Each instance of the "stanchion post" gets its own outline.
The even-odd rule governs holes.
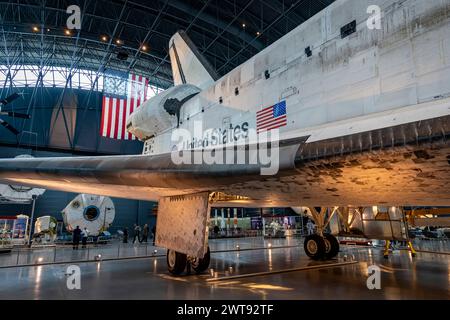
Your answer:
[[[28,247],[31,248],[32,232],[34,219],[35,207],[36,200],[37,196],[36,195],[32,195],[32,207],[31,218],[29,224],[30,222],[29,228],[28,243]]]

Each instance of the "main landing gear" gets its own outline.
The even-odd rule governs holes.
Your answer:
[[[202,273],[208,269],[210,262],[210,249],[209,246],[207,252],[203,258],[196,258],[188,256],[185,254],[177,252],[173,250],[167,249],[167,261],[168,269],[170,273],[177,276],[182,274],[188,265],[198,274]]]
[[[333,235],[329,234],[325,234],[322,236],[318,234],[308,235],[305,239],[304,244],[304,248],[305,252],[310,258],[314,260],[331,259],[337,256],[339,249],[339,243],[337,239]]]
[[[339,243],[335,236],[324,232],[334,214],[338,211],[336,206],[327,216],[327,208],[320,208],[310,207],[308,217],[313,220],[316,226],[316,233],[306,236],[304,243],[304,249],[307,256],[314,260],[331,259],[337,256],[339,249]]]

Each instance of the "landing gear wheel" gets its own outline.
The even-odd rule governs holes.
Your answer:
[[[191,265],[194,270],[197,274],[199,274],[207,270],[210,264],[210,249],[208,246],[207,252],[203,258],[195,258],[191,261]]]
[[[167,252],[167,261],[168,271],[174,275],[179,275],[185,270],[187,261],[187,256],[184,254],[168,249]]]
[[[331,259],[333,258],[338,254],[339,250],[339,243],[337,239],[333,235],[329,234],[325,234],[324,237],[326,247],[325,254],[325,258],[327,259]]]
[[[325,257],[326,247],[325,241],[324,238],[319,235],[315,234],[306,237],[304,243],[304,248],[305,252],[308,256],[309,257],[314,260],[319,260]]]

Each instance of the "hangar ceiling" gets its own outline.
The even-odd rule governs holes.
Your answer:
[[[4,66],[30,64],[40,66],[53,66],[91,70],[99,74],[109,69],[134,72],[146,76],[156,85],[162,88],[167,88],[172,84],[170,64],[167,53],[169,39],[178,29],[184,29],[216,69],[221,76],[248,59],[327,6],[335,0],[153,0],[111,0],[85,1],[47,0],[36,1],[30,0],[0,1],[0,65]],[[67,7],[75,4],[81,8],[81,30],[66,31]],[[4,81],[3,88],[8,84]]]
[[[184,29],[220,75],[224,75],[332,3],[334,0],[120,0],[0,0],[0,98],[4,99],[14,93],[20,93],[21,98],[5,106],[3,111],[21,112],[31,115],[31,119],[9,118],[5,119],[21,133],[17,135],[0,125],[0,147],[19,147],[77,154],[139,154],[142,150],[142,142],[130,141],[104,138],[99,134],[102,111],[102,102],[105,75],[119,71],[121,77],[130,72],[148,77],[153,94],[172,85],[172,73],[168,56],[168,42],[176,31]],[[74,4],[80,8],[81,29],[67,30],[67,20],[72,14],[66,10]],[[1,148],[1,152],[6,156],[7,151]]]

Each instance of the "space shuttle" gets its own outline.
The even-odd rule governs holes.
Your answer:
[[[168,248],[167,262],[170,273],[180,274],[189,261],[199,273],[209,266],[209,251],[207,243],[209,211],[214,207],[309,207],[318,228],[317,234],[305,240],[305,250],[312,259],[331,258],[337,254],[335,237],[325,233],[327,208],[347,208],[340,211],[348,213],[348,208],[408,206],[450,206],[450,144],[450,3],[445,0],[338,0],[226,75],[219,77],[184,31],[177,32],[168,43],[175,85],[149,100],[127,119],[127,130],[145,143],[142,155],[20,159],[0,159],[0,183],[159,202],[156,244]]]

